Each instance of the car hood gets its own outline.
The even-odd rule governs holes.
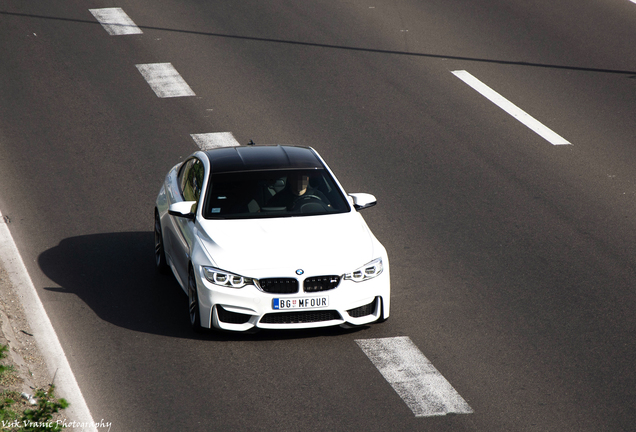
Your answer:
[[[316,275],[343,274],[352,271],[374,259],[383,255],[383,248],[375,238],[360,215],[356,212],[332,215],[238,220],[204,220],[201,224],[202,230],[198,236],[215,266],[220,269],[250,277],[294,277],[297,269],[303,269],[305,276]]]

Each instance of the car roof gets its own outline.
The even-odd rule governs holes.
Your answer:
[[[324,165],[313,149],[305,147],[275,145],[277,146],[253,146],[225,147],[208,150],[204,152],[209,159],[212,173],[219,173],[287,169],[311,169],[324,168]]]

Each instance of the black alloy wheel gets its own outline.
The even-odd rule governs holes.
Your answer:
[[[195,332],[199,332],[202,330],[200,312],[199,308],[198,293],[194,271],[191,266],[189,270],[188,285],[188,303],[190,323],[192,328]]]
[[[168,267],[166,259],[165,252],[162,235],[162,230],[160,220],[157,211],[155,211],[154,244],[155,242],[155,258],[156,270],[160,273],[164,274],[167,273]]]

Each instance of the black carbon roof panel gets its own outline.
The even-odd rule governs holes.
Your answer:
[[[304,169],[323,168],[323,164],[313,151],[309,148],[304,147],[284,146],[261,146],[227,147],[219,148],[206,151],[205,153],[210,161],[212,173],[218,173],[267,170],[274,169],[289,169],[300,168]]]

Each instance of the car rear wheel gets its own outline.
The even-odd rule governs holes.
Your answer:
[[[192,328],[196,333],[202,331],[200,314],[199,308],[198,293],[194,271],[192,267],[190,267],[188,281],[188,302],[190,323]]]
[[[165,252],[162,235],[162,230],[160,220],[157,212],[155,212],[155,225],[154,232],[155,254],[155,258],[156,270],[160,273],[164,274],[167,273],[168,268],[166,260]]]

